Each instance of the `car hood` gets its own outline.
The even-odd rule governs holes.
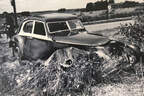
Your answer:
[[[53,40],[55,40],[55,42],[62,43],[72,44],[76,45],[80,45],[93,46],[101,45],[105,44],[109,41],[111,40],[106,37],[97,35],[94,35],[84,32],[74,35],[70,36],[55,36],[54,35]]]

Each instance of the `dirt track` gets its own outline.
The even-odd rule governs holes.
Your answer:
[[[103,36],[108,36],[113,35],[113,32],[114,34],[117,30],[118,32],[118,27],[121,25],[119,24],[132,23],[133,25],[134,21],[132,20],[127,20],[125,21],[111,22],[107,23],[97,24],[85,25],[86,29],[90,32],[99,33],[105,35]]]

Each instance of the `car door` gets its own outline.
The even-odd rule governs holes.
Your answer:
[[[39,21],[38,20],[34,21],[34,26],[32,38],[30,44],[31,42],[30,46],[31,44],[30,49],[32,59],[40,59],[44,57],[46,56],[44,55],[47,55],[49,50],[51,50],[52,45],[50,41],[46,40],[48,39],[47,34],[45,23],[43,21]]]
[[[32,20],[29,20],[25,21],[22,25],[22,27],[20,31],[19,35],[23,37],[24,41],[24,42],[23,46],[24,44],[23,49],[23,53],[24,57],[29,58],[29,57],[31,54],[30,50],[31,52],[30,48],[31,46],[32,36],[31,38],[33,31],[34,25],[34,21]]]

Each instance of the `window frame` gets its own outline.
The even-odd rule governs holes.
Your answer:
[[[34,29],[34,20],[26,20],[28,21],[24,21],[20,29],[19,35],[20,34],[21,35],[22,34],[24,35],[28,34],[26,35],[31,34],[32,34]],[[28,33],[23,30],[26,23],[29,23],[27,22],[32,22],[33,23],[32,26],[33,24],[32,28],[32,32],[30,33]]]
[[[79,28],[74,28],[73,30],[70,26],[68,21],[72,21],[73,20],[68,20],[66,21],[60,21],[50,22],[46,22],[46,26],[48,30],[48,34],[58,33],[62,31],[71,31]],[[68,28],[67,30],[62,30],[51,32],[50,31],[48,24],[51,23],[58,23],[59,22],[66,22],[66,24]],[[82,29],[85,28],[81,21],[78,19],[73,19],[76,20],[80,21],[80,25],[82,26]]]
[[[46,26],[47,26],[45,21],[32,19],[33,20],[27,20],[23,21],[22,25],[20,29],[20,32],[18,34],[19,36],[30,37],[42,40],[47,40],[52,41],[51,37],[50,36],[49,34],[48,36],[48,30]],[[40,22],[42,22],[44,25],[45,30],[46,34],[47,35],[42,35],[34,34],[35,21]],[[33,23],[32,33],[31,31],[31,33],[27,33],[23,31],[23,28],[26,23],[30,21],[34,22]]]
[[[48,36],[46,27],[45,22],[38,20],[34,20],[34,26],[32,34],[42,36],[46,36],[47,37]],[[44,25],[45,35],[35,34],[34,31],[36,22],[42,23]]]
[[[78,19],[73,19],[79,21],[81,22],[79,22],[82,28],[74,28],[72,29],[69,24],[69,21],[73,21],[74,20],[69,20],[67,21],[69,26],[71,30],[80,29],[81,29],[85,28],[81,21]]]

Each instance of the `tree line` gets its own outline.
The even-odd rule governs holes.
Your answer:
[[[108,2],[105,0],[106,1],[100,0],[102,1],[98,1],[94,3],[91,2],[87,3],[86,7],[86,11],[91,11],[102,10],[106,10],[108,5],[111,4],[115,5],[114,6],[114,7],[119,8],[123,8],[134,7],[139,5],[139,3],[134,1],[125,1],[124,3],[114,4],[115,3],[114,0],[109,0],[109,2]]]

